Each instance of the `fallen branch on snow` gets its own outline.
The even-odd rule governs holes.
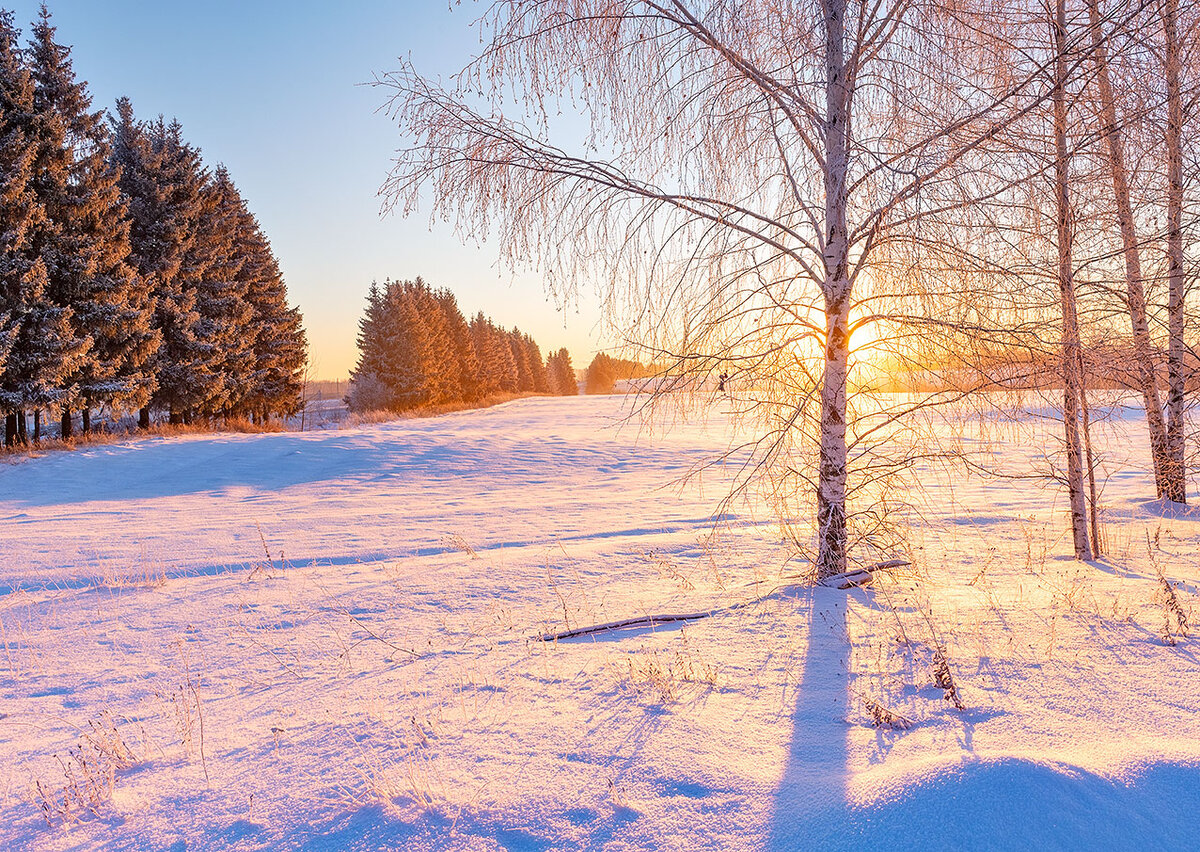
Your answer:
[[[752,601],[745,601],[707,611],[676,614],[660,614],[626,619],[552,633],[546,633],[534,638],[544,642],[550,642],[586,636],[608,631],[644,627],[652,628],[664,624],[693,621],[709,617],[718,613],[740,609],[779,591],[798,587],[795,583],[776,588]],[[835,575],[819,582],[819,585],[846,589],[864,585],[870,581],[874,571],[891,569],[911,564],[908,560],[894,559]]]

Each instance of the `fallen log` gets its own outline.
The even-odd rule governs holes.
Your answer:
[[[652,627],[662,624],[691,621],[704,618],[722,610],[714,610],[704,612],[677,614],[663,614],[632,618],[558,632],[542,634],[539,639],[546,642],[580,637],[601,632],[640,627]]]

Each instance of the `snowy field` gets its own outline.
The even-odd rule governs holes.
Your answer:
[[[1200,513],[1164,512],[1153,497],[1136,416],[1107,427],[1106,559],[1088,566],[1071,560],[1061,497],[1030,480],[987,480],[928,473],[929,498],[908,529],[917,564],[871,590],[778,589],[797,570],[767,513],[745,506],[715,531],[709,517],[725,486],[719,471],[682,487],[678,478],[730,442],[725,424],[687,425],[653,436],[617,426],[619,398],[527,399],[482,411],[335,431],[150,439],[0,464],[0,849],[304,849],[527,850],[1196,848],[1200,839],[1200,641],[1178,635],[1160,571],[1190,616],[1200,580]],[[715,609],[710,619],[548,644],[532,639],[540,633],[649,613]],[[1036,455],[1028,443],[1008,445],[992,434],[990,450],[1011,461]],[[945,697],[951,682],[964,709]]]

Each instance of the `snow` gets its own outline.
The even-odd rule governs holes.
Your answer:
[[[717,529],[710,516],[726,484],[719,469],[681,485],[687,470],[731,445],[732,427],[719,417],[649,434],[621,423],[620,398],[525,399],[488,410],[321,432],[146,439],[0,465],[0,847],[28,849],[662,849],[1187,848],[1196,845],[1200,782],[1200,710],[1195,639],[1164,642],[1163,572],[1187,612],[1197,597],[1200,512],[1153,503],[1139,417],[1126,415],[1107,424],[1106,560],[1085,566],[1071,560],[1062,499],[1026,481],[985,479],[929,469],[922,515],[908,526],[916,564],[870,590],[795,589],[784,576],[798,571],[765,509],[747,504]],[[713,611],[706,619],[541,643],[538,634],[655,613]],[[1017,469],[1039,456],[1031,436],[1050,424],[987,438],[992,454]],[[955,711],[932,675],[939,645],[966,708]],[[869,701],[913,722],[908,731],[872,726]]]

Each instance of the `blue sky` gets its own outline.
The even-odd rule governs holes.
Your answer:
[[[596,299],[583,287],[582,303],[560,310],[547,298],[538,279],[528,273],[515,277],[498,266],[495,247],[462,246],[446,222],[431,227],[426,210],[406,220],[394,215],[381,220],[377,191],[387,172],[392,152],[404,142],[386,118],[376,112],[385,93],[359,84],[396,66],[396,56],[409,56],[425,74],[448,76],[479,48],[478,33],[470,26],[480,7],[471,1],[450,8],[444,0],[351,0],[347,2],[224,0],[190,3],[135,0],[58,0],[49,4],[61,43],[71,45],[76,74],[87,81],[96,107],[110,108],[119,95],[129,95],[139,117],[177,116],[189,141],[201,148],[208,164],[225,163],[273,242],[294,300],[304,312],[316,376],[341,379],[353,365],[356,323],[371,279],[422,277],[455,291],[464,313],[482,310],[503,325],[520,325],[547,350],[567,345],[577,366],[585,366],[598,344]],[[10,3],[19,26],[27,32],[39,3]]]

